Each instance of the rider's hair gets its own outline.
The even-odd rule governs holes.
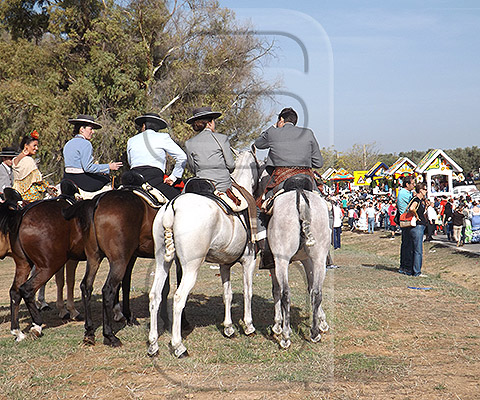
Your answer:
[[[148,120],[144,122],[146,130],[147,129],[150,129],[155,131],[159,131],[161,128],[161,124],[155,121]]]
[[[31,136],[31,135],[27,135],[23,137],[21,142],[20,145],[20,149],[21,151],[24,149],[25,145],[27,145],[34,141],[38,141],[38,139]]]
[[[193,121],[191,125],[192,127],[195,132],[200,132],[204,130],[209,122],[213,120],[212,118],[210,119],[201,119]]]
[[[280,118],[283,118],[284,122],[289,122],[293,124],[294,125],[296,125],[298,119],[298,115],[294,109],[289,107],[290,108],[284,108],[280,113],[278,116],[278,120],[280,120]]]

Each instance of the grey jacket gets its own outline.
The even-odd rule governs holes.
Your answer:
[[[227,136],[205,129],[194,137],[185,142],[187,158],[187,164],[189,168],[197,177],[212,180],[219,191],[225,191],[231,187],[231,182],[230,173],[235,169],[235,164]]]
[[[264,131],[254,144],[259,149],[270,149],[267,160],[267,166],[276,167],[291,167],[296,166],[300,167],[319,168],[323,166],[323,160],[318,143],[312,130],[295,126],[291,123],[286,123],[283,127],[277,128],[273,126]]]
[[[3,189],[6,187],[12,187],[13,183],[13,174],[11,168],[10,170],[2,163],[0,163],[0,193],[3,193]]]

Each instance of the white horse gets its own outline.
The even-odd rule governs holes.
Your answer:
[[[324,311],[321,306],[322,298],[322,287],[326,272],[326,260],[331,240],[331,235],[327,202],[317,193],[298,189],[281,194],[274,200],[273,213],[267,229],[267,238],[274,257],[275,269],[271,271],[275,309],[275,315],[273,331],[278,337],[280,347],[287,349],[290,345],[290,290],[288,282],[288,268],[291,261],[301,261],[305,270],[311,302],[312,314],[311,341],[316,342],[321,341],[321,333],[327,332],[329,328]]]
[[[255,265],[254,243],[249,242],[245,224],[239,217],[226,214],[215,201],[200,195],[187,193],[179,196],[174,202],[163,207],[158,213],[153,224],[153,236],[155,243],[156,268],[154,281],[150,293],[150,326],[148,355],[153,356],[158,353],[157,315],[161,300],[162,288],[175,255],[180,263],[183,273],[181,282],[174,296],[171,346],[175,356],[180,357],[188,356],[186,347],[182,344],[181,329],[181,316],[188,296],[195,283],[200,266],[204,261],[220,264],[220,272],[223,285],[225,310],[224,333],[228,338],[235,334],[231,317],[232,290],[230,279],[230,269],[238,261],[243,265],[244,289],[244,314],[245,334],[250,335],[255,332],[251,314],[252,282]],[[232,175],[236,182],[252,193],[258,177],[256,157],[250,152],[243,152],[237,158],[235,171]]]

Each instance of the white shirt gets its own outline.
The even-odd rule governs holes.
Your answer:
[[[149,166],[159,168],[165,173],[166,161],[166,154],[172,156],[176,161],[174,168],[170,177],[174,180],[182,177],[186,163],[187,157],[183,150],[172,140],[168,133],[164,132],[156,132],[153,130],[148,129],[130,138],[127,143],[127,152],[128,162],[131,168],[145,166]]]
[[[337,228],[342,226],[342,211],[339,205],[335,204],[334,206],[333,204],[333,227]]]
[[[365,209],[368,218],[374,218],[375,216],[375,211],[374,207],[368,207],[367,209],[366,207],[366,211]]]

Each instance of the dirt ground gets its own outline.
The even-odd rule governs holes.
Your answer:
[[[196,329],[186,338],[192,356],[185,360],[176,360],[167,352],[169,333],[165,331],[160,337],[161,354],[153,360],[145,356],[148,318],[148,291],[152,276],[152,262],[147,260],[135,268],[132,292],[132,306],[140,324],[136,327],[120,327],[118,333],[125,345],[118,350],[101,345],[101,327],[97,331],[98,345],[87,348],[80,343],[84,325],[80,322],[61,323],[52,310],[45,314],[46,329],[43,338],[15,344],[10,336],[8,291],[13,277],[13,264],[11,260],[0,261],[0,352],[2,359],[0,370],[1,398],[72,398],[103,399],[116,397],[138,399],[275,399],[286,397],[293,399],[478,399],[480,391],[480,322],[479,317],[480,259],[429,243],[425,243],[423,271],[427,278],[406,277],[397,273],[400,238],[391,239],[381,231],[372,235],[344,232],[342,236],[342,249],[334,251],[334,261],[340,268],[328,271],[324,287],[324,306],[331,329],[320,344],[308,343],[308,309],[305,305],[305,286],[298,267],[292,267],[291,272],[293,334],[292,349],[282,352],[268,336],[273,317],[269,277],[267,271],[255,271],[253,308],[257,335],[250,339],[240,334],[232,341],[221,336],[218,329],[222,319],[221,291],[216,270],[205,267],[189,300],[186,313],[192,318]],[[100,283],[95,287],[97,325],[101,324]],[[235,294],[234,318],[241,319],[241,294]],[[48,283],[47,300],[54,306],[55,285]],[[23,306],[21,318],[22,329],[26,327],[30,320]],[[102,282],[108,269],[105,264],[97,280]],[[80,291],[76,287],[76,305],[81,310]],[[84,266],[79,266],[78,277],[82,276]]]

